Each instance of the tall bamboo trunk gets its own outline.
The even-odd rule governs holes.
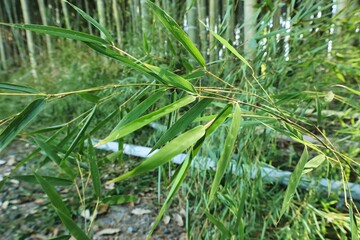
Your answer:
[[[85,0],[85,10],[90,16],[90,13],[89,4],[87,0]],[[90,34],[93,34],[92,28],[92,24],[90,22],[86,22],[88,23],[88,29]],[[117,0],[113,0],[113,2],[117,2]]]
[[[104,4],[103,0],[98,0],[96,1],[97,7],[99,18],[99,22],[102,26],[106,27],[106,19],[105,15],[106,16]],[[101,31],[101,34],[100,34],[102,38],[105,38],[105,36]]]
[[[255,6],[257,2],[256,0],[245,0],[244,3],[244,34],[244,49],[245,55],[249,60],[253,60],[255,57],[257,44],[256,43],[255,37],[256,31],[256,17],[257,19],[256,13]]]
[[[210,0],[209,7],[209,27],[212,31],[216,32],[215,25],[216,27],[217,10],[216,6],[217,2],[216,0]],[[217,59],[218,53],[216,49],[215,48],[215,39],[213,35],[211,33],[209,36],[209,52],[210,54],[209,59],[211,63],[215,61]],[[214,70],[213,66],[210,70]]]
[[[144,35],[148,38],[151,32],[150,17],[151,17],[150,14],[149,9],[147,5],[145,0],[140,0],[141,10],[141,15],[142,33]]]
[[[63,13],[65,21],[65,26],[68,30],[69,29],[71,28],[69,15],[68,10],[66,4],[66,2],[62,0],[60,0],[60,1],[62,8]]]
[[[31,71],[32,74],[35,79],[37,78],[36,66],[37,66],[35,58],[35,49],[33,40],[33,36],[31,31],[26,31],[27,47],[28,47],[30,62],[32,70]],[[29,12],[27,0],[21,0],[21,6],[25,24],[30,24],[31,21],[30,20]]]
[[[7,70],[7,66],[6,57],[4,43],[2,34],[2,30],[0,27],[0,53],[1,61],[1,65],[4,70]]]
[[[206,24],[206,4],[205,0],[198,0],[197,3],[199,20],[198,24],[199,28],[200,40],[200,46],[201,52],[204,58],[207,60],[207,34],[206,27],[202,24]]]
[[[45,7],[44,0],[38,0],[39,10],[40,10],[40,14],[42,21],[43,25],[48,25],[46,12]],[[47,48],[47,53],[49,57],[51,64],[53,64],[53,56],[52,58],[53,52],[53,48],[50,36],[49,35],[45,35],[45,37]]]
[[[114,25],[115,25],[117,40],[117,42],[120,46],[122,37],[121,30],[120,16],[119,14],[117,0],[113,0],[112,2],[112,6],[113,14],[115,22]]]
[[[186,1],[187,17],[187,24],[188,34],[190,38],[194,43],[198,48],[199,46],[199,35],[197,25],[197,9],[196,2],[193,0],[188,0]]]

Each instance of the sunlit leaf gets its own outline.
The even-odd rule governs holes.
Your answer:
[[[0,89],[10,90],[20,92],[28,93],[32,93],[34,94],[39,93],[39,91],[33,88],[28,87],[24,86],[18,85],[7,83],[0,83]]]
[[[57,208],[55,208],[56,212],[60,218],[62,222],[72,235],[75,238],[81,240],[90,240],[90,239],[81,229],[76,223],[73,219],[59,209]]]
[[[172,158],[181,153],[190,147],[194,144],[205,134],[205,130],[204,126],[198,126],[182,134],[170,142],[158,151],[145,160],[138,166],[132,170],[108,182],[110,183],[117,182],[130,177],[136,176],[143,173],[150,171],[164,164],[172,159]]]
[[[221,153],[220,158],[217,164],[216,171],[209,197],[209,203],[212,201],[220,184],[220,182],[225,173],[227,167],[230,161],[235,145],[236,138],[238,134],[240,126],[241,116],[241,112],[240,108],[238,104],[237,105],[236,103],[231,126],[227,135],[224,146]]]
[[[192,102],[196,99],[194,96],[187,96],[166,106],[162,108],[144,116],[137,119],[129,123],[113,132],[107,137],[99,142],[96,146],[104,144],[108,142],[116,140],[125,136],[158,119]]]
[[[293,198],[294,193],[295,193],[301,178],[305,165],[308,160],[308,153],[306,145],[299,161],[290,177],[288,186],[286,190],[279,218],[280,219],[282,215],[286,212],[290,204],[291,199]]]

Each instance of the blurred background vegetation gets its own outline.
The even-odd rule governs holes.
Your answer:
[[[258,86],[250,86],[251,71],[209,33],[209,29],[221,35],[245,57],[253,67],[256,77],[274,101],[277,107],[285,111],[292,118],[301,120],[311,132],[328,137],[337,149],[352,158],[357,164],[346,167],[348,181],[358,183],[360,152],[360,18],[359,1],[355,0],[220,0],[155,0],[156,4],[160,6],[182,26],[204,57],[211,72],[242,91],[238,100],[257,105],[258,96],[265,95]],[[349,218],[344,215],[348,211],[338,193],[333,192],[330,196],[319,194],[316,189],[299,190],[286,215],[278,224],[277,220],[285,187],[279,183],[267,183],[260,177],[251,177],[252,171],[243,166],[261,166],[265,164],[284,170],[293,170],[302,152],[302,146],[280,135],[280,125],[266,128],[258,122],[266,123],[272,119],[254,119],[252,107],[244,105],[242,109],[244,121],[240,130],[235,162],[243,172],[242,176],[227,174],[209,215],[202,214],[201,207],[206,207],[213,171],[193,168],[179,196],[179,202],[184,201],[190,205],[191,216],[187,229],[190,238],[219,239],[226,236],[227,230],[239,233],[243,239],[342,239],[350,237]],[[131,83],[152,82],[149,78],[113,60],[100,56],[80,42],[51,37],[0,26],[0,82],[14,83],[33,87],[47,93],[58,93],[121,83]],[[102,0],[92,1],[75,0],[69,1],[96,19],[112,33],[117,46],[141,61],[165,68],[179,75],[186,76],[204,86],[220,86],[218,81],[208,75],[202,76],[196,64],[153,14],[143,0]],[[29,23],[56,26],[81,31],[100,36],[100,32],[85,20],[66,3],[60,0],[16,1],[2,0],[0,4],[0,21],[8,23]],[[29,128],[34,129],[68,122],[90,109],[92,105],[85,96],[71,95],[50,105]],[[119,89],[110,89],[96,92],[96,97],[103,98],[109,96],[110,100],[96,112],[94,126],[138,91],[139,86]],[[34,99],[0,95],[0,119],[7,119],[17,113]],[[201,155],[217,160],[227,134],[225,128],[206,142]],[[148,128],[124,140],[129,143],[152,146],[161,131]],[[324,163],[313,176],[341,180],[340,169]],[[169,103],[174,94],[168,94],[168,98],[162,98],[156,105],[161,106]],[[138,103],[129,101],[122,111],[127,113]],[[116,119],[102,131],[110,132],[116,124]],[[175,119],[163,119],[160,123],[168,126]],[[221,106],[214,105],[207,113],[216,112]]]

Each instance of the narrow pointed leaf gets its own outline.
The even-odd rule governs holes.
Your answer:
[[[136,201],[138,198],[136,196],[126,195],[117,195],[113,196],[107,197],[102,200],[102,203],[107,204],[113,205],[118,204],[123,204]]]
[[[16,135],[20,133],[41,111],[45,105],[46,102],[45,99],[37,99],[31,103],[17,116],[12,121],[2,133],[1,132],[0,139],[0,153],[16,136]]]
[[[76,40],[83,41],[83,42],[99,44],[108,45],[109,43],[105,40],[99,37],[85,33],[71,30],[52,26],[48,26],[32,24],[7,24],[1,23],[2,25],[6,25],[8,26],[17,28],[27,30],[38,33],[45,34],[53,36],[66,38]]]
[[[220,182],[225,173],[227,167],[230,161],[234,149],[236,138],[238,134],[241,122],[241,112],[240,108],[238,104],[236,104],[230,129],[226,138],[224,147],[223,147],[220,158],[217,164],[216,171],[211,190],[209,197],[209,203],[212,201],[220,184]]]
[[[290,177],[288,186],[286,190],[280,213],[279,220],[282,216],[287,210],[290,204],[290,202],[294,194],[299,183],[305,166],[308,159],[308,153],[306,145],[299,161]]]
[[[118,181],[144,173],[154,169],[164,164],[172,159],[172,158],[181,153],[190,147],[194,144],[205,134],[205,130],[204,126],[198,126],[184,133],[173,140],[166,145],[154,154],[145,160],[138,166],[132,170],[110,181],[109,183],[118,182]]]
[[[41,176],[34,172],[34,175],[38,182],[41,186],[43,190],[47,195],[50,201],[55,208],[59,210],[65,215],[69,217],[71,217],[70,211],[68,209],[65,204],[62,200],[60,195],[58,194],[53,186]]]
[[[195,118],[202,113],[203,110],[210,104],[212,100],[210,99],[204,99],[199,102],[193,107],[189,110],[179,119],[168,129],[156,143],[153,147],[152,151],[157,148],[159,148],[178,134],[186,129],[190,123],[192,123]]]
[[[158,110],[137,119],[124,126],[113,132],[107,137],[99,142],[99,143],[95,145],[98,146],[106,143],[112,141],[116,140],[125,136],[131,133],[152,122],[188,104],[192,102],[196,99],[194,96],[187,96],[183,98]]]
[[[325,155],[321,154],[313,158],[306,163],[304,167],[303,174],[310,172],[318,167],[325,161],[326,157]]]
[[[73,181],[69,179],[55,177],[49,176],[42,176],[46,182],[47,181],[50,184],[54,186],[69,186],[73,184]],[[16,176],[11,177],[13,178],[22,181],[30,183],[39,183],[34,175],[18,175]]]
[[[225,239],[230,239],[231,234],[230,230],[226,228],[222,221],[218,219],[212,215],[206,210],[205,213],[210,222],[216,226],[224,235]]]
[[[61,158],[57,155],[55,148],[55,147],[46,142],[43,141],[38,138],[36,138],[35,141],[38,146],[45,152],[46,156],[47,156],[59,166],[71,179],[74,179],[75,175],[72,170],[67,164],[66,162],[62,162]]]
[[[146,2],[163,24],[173,35],[184,47],[197,61],[204,68],[206,64],[204,59],[200,52],[181,27],[177,24],[175,20],[163,10],[155,4],[148,0]]]
[[[85,92],[81,93],[77,93],[77,95],[85,100],[90,102],[93,103],[97,104],[99,102],[100,98],[100,97],[97,96],[97,95]]]
[[[83,18],[89,22],[94,26],[101,32],[105,35],[106,39],[110,42],[108,43],[114,42],[114,40],[112,36],[108,30],[85,12],[79,8],[67,1],[66,2],[74,8]]]
[[[82,127],[73,141],[64,156],[63,161],[67,158],[66,157],[70,155],[71,151],[72,152],[79,142],[82,137],[83,139],[86,130],[90,123],[93,117],[97,107],[97,105],[95,105],[92,110],[88,115],[86,120]]]
[[[63,212],[62,213],[61,209],[55,208],[56,212],[60,218],[62,222],[69,231],[74,238],[80,240],[90,240],[90,239],[81,229],[76,223],[73,219]]]
[[[230,45],[231,44],[219,35],[211,30],[210,29],[210,33],[219,41],[230,51],[239,59],[245,64],[254,72],[253,69],[246,59],[242,56],[240,54],[235,48]]]
[[[163,90],[159,91],[157,91],[152,94],[147,98],[130,111],[129,113],[125,115],[117,125],[112,132],[113,132],[125,125],[135,120],[141,116],[148,108],[158,101],[164,95],[165,91]]]
[[[96,155],[95,150],[92,143],[90,138],[89,137],[88,144],[88,157],[90,169],[91,176],[93,184],[94,192],[96,197],[99,198],[101,197],[101,183],[99,171],[96,159]]]
[[[33,88],[28,87],[14,84],[6,83],[0,83],[0,89],[10,90],[20,92],[28,93],[32,93],[34,94],[39,93],[39,91]]]
[[[153,72],[163,80],[166,84],[177,87],[186,91],[193,92],[191,93],[196,93],[196,91],[193,85],[188,81],[180,76],[173,73],[165,69],[154,66],[149,64],[145,64],[145,66]]]
[[[359,229],[358,224],[356,218],[356,216],[353,211],[353,207],[351,206],[350,205],[349,210],[350,223],[351,235],[351,239],[354,240],[359,240]]]

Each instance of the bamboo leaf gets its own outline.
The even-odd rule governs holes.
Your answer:
[[[236,104],[230,129],[226,138],[224,147],[222,150],[220,158],[218,162],[214,179],[209,197],[209,203],[212,201],[218,188],[220,184],[220,182],[225,173],[225,171],[231,158],[234,148],[237,135],[239,131],[241,118],[241,112],[240,108],[238,104]]]
[[[310,172],[318,167],[323,163],[326,158],[326,156],[322,154],[319,155],[313,158],[307,162],[306,163],[304,167],[303,174],[309,173]]]
[[[204,126],[198,126],[184,133],[173,140],[166,145],[158,151],[145,160],[138,166],[132,170],[108,182],[111,183],[118,182],[118,181],[144,173],[149,171],[164,164],[172,159],[172,158],[181,153],[190,147],[194,144],[205,134],[205,130]]]
[[[280,213],[279,220],[282,216],[287,210],[290,204],[290,202],[293,196],[300,181],[302,174],[303,170],[308,159],[308,153],[306,145],[299,161],[290,177],[288,186],[286,190]]]
[[[73,141],[65,154],[62,161],[63,161],[67,158],[77,145],[80,140],[80,139],[84,137],[84,134],[92,119],[97,107],[97,105],[95,105],[92,109],[92,110],[88,115],[86,120],[82,127]]]
[[[138,198],[136,196],[126,195],[116,195],[114,196],[107,197],[103,199],[102,198],[102,203],[107,204],[113,205],[118,204],[122,204],[136,201]]]
[[[54,186],[69,186],[73,184],[73,181],[69,179],[55,177],[47,176],[42,176],[46,182],[47,181],[50,184]],[[18,175],[11,177],[18,180],[27,182],[32,183],[38,183],[38,182],[34,175]]]
[[[62,162],[61,158],[57,155],[55,148],[55,147],[46,142],[43,141],[38,138],[35,138],[35,141],[38,146],[44,151],[46,155],[62,169],[71,179],[74,179],[75,175],[72,170],[66,163],[67,162]]]
[[[189,110],[179,119],[166,131],[156,143],[153,147],[151,151],[156,150],[154,149],[159,148],[165,144],[165,143],[173,138],[179,133],[185,130],[188,125],[193,122],[193,121],[197,116],[201,114],[204,109],[210,104],[212,100],[210,99],[204,99],[199,102],[193,107]]]
[[[144,64],[144,65],[162,79],[165,84],[166,84],[177,87],[186,91],[193,92],[191,93],[196,93],[196,91],[193,85],[188,81],[180,76],[173,73],[165,69],[161,68],[148,64]]]
[[[251,66],[246,59],[242,56],[240,54],[235,48],[230,45],[231,44],[219,35],[211,30],[210,29],[210,33],[220,42],[230,51],[239,59],[244,63],[254,72],[253,68]]]
[[[130,111],[129,113],[125,115],[117,125],[112,132],[113,132],[125,125],[135,120],[141,116],[146,110],[155,103],[162,97],[163,97],[165,91],[163,90],[159,90],[161,91],[156,91]]]
[[[7,83],[0,83],[0,89],[10,90],[20,92],[28,93],[32,93],[34,94],[39,93],[39,91],[33,88],[28,87],[24,86],[18,85]]]
[[[163,24],[173,35],[185,48],[197,61],[202,67],[205,67],[206,65],[205,61],[203,57],[200,52],[181,27],[177,24],[175,20],[163,10],[155,4],[148,0],[146,2]]]
[[[158,119],[192,102],[196,99],[194,96],[187,96],[183,98],[164,107],[158,110],[137,119],[129,123],[113,132],[107,137],[99,142],[99,143],[95,145],[98,146],[106,143],[112,141],[116,140],[125,136]]]
[[[349,209],[350,224],[351,234],[351,239],[354,240],[359,240],[359,231],[358,224],[356,220],[356,215],[354,215],[353,208],[354,207],[350,206]]]
[[[114,42],[114,40],[112,36],[108,30],[85,12],[79,8],[67,1],[66,1],[69,5],[73,7],[83,18],[89,22],[94,26],[101,32],[105,35],[106,39],[110,42],[108,43]]]
[[[16,136],[16,135],[20,133],[42,110],[46,102],[45,99],[37,99],[31,103],[13,120],[1,134],[0,137],[0,153]]]
[[[90,102],[96,104],[99,102],[100,98],[101,97],[99,97],[94,94],[89,93],[85,92],[81,93],[77,93],[77,95],[85,100]]]
[[[43,190],[47,195],[49,199],[53,206],[65,215],[69,217],[70,219],[71,215],[65,204],[62,200],[60,196],[56,191],[53,186],[41,176],[34,172],[34,175],[36,179],[41,186]]]
[[[76,40],[83,41],[83,42],[107,45],[109,44],[107,41],[99,37],[95,36],[85,33],[71,30],[52,26],[39,25],[35,24],[10,24],[0,23],[0,25],[4,25],[21,29],[28,30],[30,31],[53,36],[66,38]]]
[[[230,230],[226,228],[224,224],[223,225],[222,221],[216,218],[212,215],[206,210],[205,213],[210,222],[214,224],[224,235],[225,240],[226,239],[229,239],[231,235],[231,234]]]
[[[90,137],[88,140],[88,157],[90,169],[91,176],[93,184],[95,196],[98,198],[102,197],[101,196],[101,183],[98,165],[97,166],[95,150],[92,143]]]
[[[65,226],[69,231],[73,237],[79,240],[90,240],[90,239],[79,227],[74,220],[66,214],[65,213],[60,210],[62,209],[55,208],[56,212]]]

